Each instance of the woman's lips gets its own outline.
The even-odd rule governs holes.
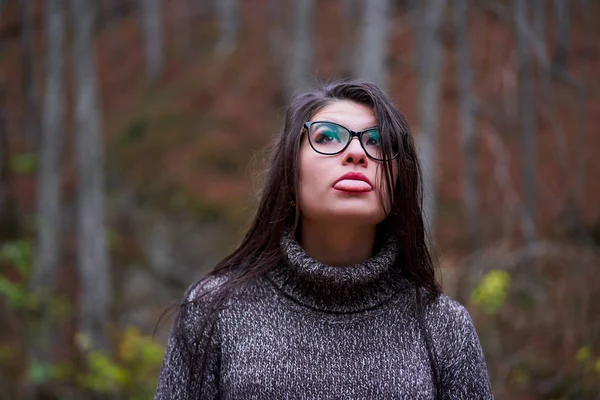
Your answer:
[[[334,189],[343,191],[352,192],[368,192],[372,190],[372,187],[366,182],[361,180],[351,179],[342,179],[336,183],[333,187]]]

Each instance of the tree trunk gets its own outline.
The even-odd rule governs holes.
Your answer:
[[[535,0],[533,4],[533,23],[537,39],[538,39],[545,53],[547,53],[546,24],[546,0]],[[549,89],[550,79],[549,69],[542,65],[539,65],[538,69],[543,89],[545,91]]]
[[[555,6],[554,8],[557,25],[557,41],[554,56],[553,63],[559,74],[563,75],[566,68],[568,52],[567,50],[569,45],[570,15],[570,3],[566,0],[554,0]]]
[[[353,52],[356,36],[355,31],[358,3],[357,5],[357,0],[341,0],[342,12],[342,19],[341,28],[342,34],[340,52],[340,69],[344,75],[351,73],[353,63],[352,60],[354,55]]]
[[[219,0],[210,1],[206,0],[192,0],[193,4],[193,11],[195,17],[203,20],[213,19],[215,15],[215,1]]]
[[[161,0],[140,0],[141,10],[141,20],[145,46],[146,66],[147,81],[151,82],[155,82],[162,71],[164,60],[163,38],[161,12]]]
[[[193,16],[191,0],[177,0],[174,7],[175,17],[178,26],[177,28],[178,36],[177,38],[180,55],[187,56],[192,55],[193,43],[193,31],[192,18]]]
[[[458,60],[456,68],[460,94],[460,106],[461,138],[464,164],[463,175],[463,191],[468,227],[470,247],[473,252],[479,245],[478,213],[479,209],[476,168],[477,168],[475,122],[473,117],[474,100],[472,83],[473,75],[471,64],[468,31],[468,22],[469,0],[456,0],[454,6],[455,39],[455,43]]]
[[[546,0],[534,0],[533,5],[533,25],[537,36],[540,42],[546,44]]]
[[[101,136],[94,61],[94,46],[93,29],[96,4],[94,0],[71,0],[74,34],[75,86],[77,170],[78,176],[78,263],[81,283],[79,329],[90,342],[92,348],[108,348],[106,325],[109,317],[109,303],[111,296],[109,273],[109,257],[107,245],[105,223],[105,186],[103,168],[103,145]]]
[[[286,82],[286,94],[290,99],[295,91],[304,89],[310,86],[310,76],[314,61],[314,0],[298,0],[294,2],[293,27],[293,36],[292,55],[288,69],[289,73]]]
[[[416,7],[417,49],[418,86],[419,93],[418,100],[420,120],[419,150],[423,169],[424,191],[424,214],[431,236],[434,237],[435,229],[436,189],[436,182],[437,162],[436,158],[437,144],[437,124],[439,116],[440,91],[442,82],[443,60],[442,45],[440,41],[440,33],[446,0],[428,0],[420,2]]]
[[[10,181],[11,175],[8,163],[9,158],[8,143],[6,132],[6,126],[4,114],[0,108],[0,241],[18,238],[22,236],[19,216],[16,201],[12,192]],[[4,100],[2,97],[3,91],[3,86],[0,81],[0,102]]]
[[[31,0],[21,0],[20,5],[22,32],[21,43],[22,58],[23,86],[25,93],[27,114],[26,115],[27,131],[30,148],[37,150],[39,143],[40,130],[38,106],[38,96],[34,79],[34,62],[32,38],[31,4]]]
[[[360,41],[357,52],[354,57],[355,65],[354,75],[359,78],[363,78],[371,81],[385,88],[387,81],[387,66],[389,25],[390,0],[371,0],[362,2],[364,7],[360,31]]]
[[[536,169],[535,116],[533,100],[533,76],[528,44],[525,29],[528,25],[527,10],[527,2],[523,0],[514,0],[514,10],[517,29],[518,97],[520,120],[522,130],[523,172],[523,186],[524,206],[522,220],[523,233],[527,244],[535,241],[536,201]]]
[[[123,20],[125,15],[124,16],[123,6],[120,0],[102,0],[104,18],[101,22],[102,24],[101,29],[107,32],[109,42],[108,51],[109,59],[114,63],[118,63],[120,59],[126,56],[125,51],[125,45],[122,39],[116,30],[119,25]]]
[[[217,0],[216,5],[216,9],[218,14],[220,27],[220,38],[216,50],[220,55],[228,55],[234,52],[237,44],[238,28],[238,9],[239,5],[237,0]]]
[[[582,84],[578,86],[578,111],[579,111],[576,141],[576,146],[575,187],[575,201],[578,209],[579,215],[583,215],[584,202],[586,146],[586,134],[588,122],[586,106],[587,88]],[[584,45],[587,49],[591,47],[590,42],[591,21],[590,12],[590,5],[588,0],[581,0],[580,5],[582,9],[583,19],[583,27]],[[581,82],[588,82],[590,61],[587,57],[582,60],[581,73],[582,77]]]
[[[281,65],[283,60],[285,59],[284,54],[284,41],[282,4],[280,0],[269,0],[268,7],[269,18],[271,22],[271,28],[269,31],[269,41],[271,58],[274,65]]]
[[[65,75],[63,46],[65,23],[65,0],[48,0],[45,7],[46,49],[46,72],[43,111],[43,126],[39,149],[39,158],[37,208],[38,217],[37,230],[37,245],[35,263],[31,276],[30,287],[32,292],[40,298],[42,320],[40,326],[31,327],[33,331],[30,340],[31,358],[38,362],[50,362],[51,357],[53,322],[50,316],[52,311],[47,308],[48,298],[53,292],[58,269],[61,243],[61,229],[60,184],[61,175],[60,160],[65,122]]]

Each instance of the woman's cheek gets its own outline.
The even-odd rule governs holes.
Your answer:
[[[323,201],[326,200],[321,198],[319,191],[313,186],[309,184],[308,185],[304,185],[300,184],[300,207],[302,212],[305,217],[309,218],[313,218],[317,217],[320,213],[320,211],[323,207]]]

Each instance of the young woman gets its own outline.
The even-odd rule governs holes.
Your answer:
[[[404,117],[380,88],[365,81],[342,81],[297,96],[288,107],[284,128],[275,143],[257,215],[238,249],[221,261],[207,277],[189,287],[169,340],[155,399],[490,399],[492,394],[483,352],[469,314],[464,307],[441,293],[427,246],[422,212],[421,175],[414,144]]]

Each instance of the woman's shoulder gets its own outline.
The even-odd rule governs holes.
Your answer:
[[[223,273],[219,274],[210,274],[190,284],[184,294],[184,302],[194,302],[203,298],[212,299],[216,296],[230,279],[230,273]]]
[[[435,343],[439,346],[442,353],[449,352],[454,354],[458,351],[460,353],[469,348],[480,348],[479,340],[471,315],[464,305],[444,294],[440,294],[430,300],[425,307],[425,318]]]
[[[442,293],[435,296],[429,296],[428,301],[424,301],[424,308],[426,320],[431,327],[433,331],[443,336],[453,336],[475,331],[472,318],[468,310],[464,305],[445,294]]]
[[[186,289],[179,307],[179,316],[185,323],[194,322],[213,314],[220,307],[226,304],[225,290],[223,290],[230,278],[228,273],[223,274],[210,274],[194,282]]]
[[[459,302],[444,294],[440,294],[431,301],[426,308],[427,322],[431,332],[437,360],[441,368],[443,383],[448,393],[452,393],[452,398],[493,398],[491,391],[485,358],[482,347],[470,314],[466,308]]]
[[[441,293],[435,296],[429,295],[425,300],[426,311],[432,315],[445,319],[463,321],[466,319],[470,320],[471,318],[468,311],[464,305],[443,293]]]
[[[210,274],[190,284],[184,294],[179,306],[175,321],[174,331],[186,339],[197,338],[203,327],[208,323],[209,326],[218,320],[221,308],[225,303],[222,288],[229,279],[229,274]]]

